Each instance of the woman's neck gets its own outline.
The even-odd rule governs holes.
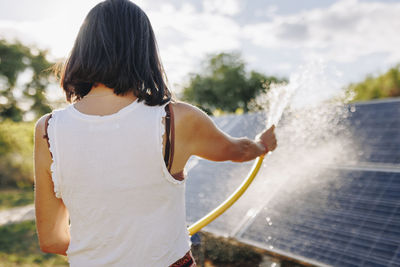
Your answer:
[[[91,89],[88,94],[85,95],[84,98],[99,97],[127,98],[130,99],[136,99],[136,96],[134,96],[133,92],[129,92],[124,95],[116,95],[113,88],[110,88],[104,85],[105,84],[97,83],[99,84],[95,84]]]

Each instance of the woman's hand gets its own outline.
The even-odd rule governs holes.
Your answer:
[[[267,153],[276,149],[277,145],[277,142],[276,137],[274,132],[275,128],[275,125],[273,125],[268,129],[266,129],[262,132],[257,135],[255,139],[257,143],[258,142],[261,143],[265,148],[265,153]]]

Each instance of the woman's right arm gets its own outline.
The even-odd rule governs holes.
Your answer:
[[[273,127],[260,133],[256,138],[256,140],[252,140],[244,137],[238,138],[232,137],[219,129],[208,115],[199,109],[189,104],[178,102],[179,109],[184,109],[182,121],[184,121],[184,128],[182,132],[185,132],[187,149],[190,155],[195,155],[213,161],[228,161],[241,162],[248,161],[275,149],[276,147],[276,140]],[[268,151],[265,150],[267,146]]]

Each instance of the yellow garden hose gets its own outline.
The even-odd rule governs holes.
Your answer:
[[[201,229],[210,223],[223,213],[237,201],[247,189],[254,179],[259,171],[261,167],[264,158],[264,154],[263,156],[258,157],[247,177],[242,183],[235,191],[233,194],[232,194],[221,204],[202,218],[190,226],[188,229],[190,235],[194,235],[196,233]]]

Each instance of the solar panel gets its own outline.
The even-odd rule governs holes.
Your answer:
[[[242,238],[264,242],[272,235],[271,246],[280,249],[285,249],[292,253],[318,260],[323,261],[327,250],[335,252],[335,261],[327,261],[328,264],[347,266],[344,258],[350,257],[360,263],[367,259],[378,264],[389,264],[400,245],[400,220],[392,221],[387,219],[399,216],[400,196],[397,197],[397,202],[386,202],[381,200],[380,196],[388,185],[382,182],[374,184],[373,179],[377,178],[379,173],[341,171],[340,176],[342,185],[341,190],[337,190],[334,195],[330,194],[329,201],[323,202],[319,206],[314,202],[309,203],[308,195],[287,200],[283,203],[278,200],[274,203],[270,203],[270,207],[265,207],[251,226],[246,231]],[[358,196],[352,198],[347,189],[352,189],[354,184],[358,184],[363,177],[370,178],[361,189]],[[363,191],[371,189],[372,186],[378,193],[374,197],[364,198]],[[273,209],[286,210],[285,216],[276,219],[273,213],[269,212]],[[322,197],[330,192],[329,188],[321,188],[318,194]],[[277,222],[272,225],[267,225],[265,217]],[[389,180],[393,178],[400,179],[400,174],[389,176]],[[283,231],[286,236],[281,238]],[[284,242],[284,247],[280,246]]]
[[[400,120],[398,119],[400,116],[400,101],[393,101],[395,102],[390,102],[363,104],[352,106],[355,112],[351,112],[349,119],[355,136],[359,136],[359,140],[361,145],[362,150],[360,150],[361,156],[360,160],[370,162],[387,163],[400,164]]]
[[[279,149],[267,158],[256,180],[246,193],[233,207],[207,227],[207,231],[232,236],[243,242],[251,243],[276,252],[281,252],[329,265],[340,266],[400,266],[400,101],[379,101],[366,104],[353,104],[349,106],[349,115],[335,126],[345,125],[342,130],[317,133],[319,125],[311,120],[302,125],[286,126],[292,122],[288,116],[277,130]],[[235,190],[250,169],[252,162],[243,164],[227,162],[219,163],[193,158],[194,166],[189,172],[189,178],[186,184],[187,216],[188,222],[194,222],[219,204]],[[260,113],[237,116],[232,115],[215,118],[215,123],[222,129],[235,137],[246,136],[252,139],[263,127],[264,115]],[[302,127],[309,132],[305,136],[300,134],[298,129]],[[322,126],[329,130],[329,122]],[[300,117],[308,114],[290,114]]]

